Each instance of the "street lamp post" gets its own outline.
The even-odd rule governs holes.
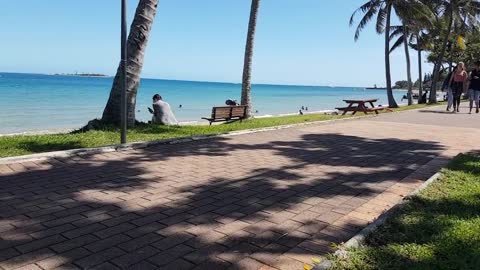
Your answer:
[[[126,10],[127,8],[126,4],[126,0],[121,0],[121,55],[122,77],[121,106],[121,137],[120,135],[121,144],[126,144],[127,117],[127,104],[126,100],[127,92],[127,36]]]

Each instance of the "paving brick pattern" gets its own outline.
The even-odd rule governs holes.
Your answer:
[[[448,162],[457,153],[478,148],[480,135],[480,122],[475,115],[445,115],[438,109],[435,113],[430,111],[395,114],[366,119],[305,126],[173,145],[157,146],[139,150],[0,165],[0,269],[303,269],[303,263],[312,264],[312,259],[330,251],[331,242],[339,243],[348,239],[401,199]],[[455,121],[455,125],[447,127],[448,121]]]

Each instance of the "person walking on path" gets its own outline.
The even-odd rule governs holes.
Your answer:
[[[479,113],[479,106],[480,86],[480,61],[476,61],[475,63],[475,67],[472,71],[470,75],[469,97],[470,103],[470,114],[472,113],[473,105],[474,101],[475,103],[476,109],[476,113]]]
[[[453,108],[454,108],[453,112],[459,112],[460,102],[461,96],[465,89],[468,77],[468,75],[466,71],[465,70],[465,66],[463,62],[459,62],[456,69],[452,75],[450,79],[450,81],[449,85],[452,89],[453,101]]]
[[[452,75],[455,71],[456,70],[456,66],[455,65],[450,73],[449,72],[445,79],[442,86],[442,91],[444,91],[446,87],[447,91],[447,111],[450,111],[451,108],[453,103],[453,99],[452,88],[449,86]],[[422,98],[421,96],[420,98]],[[426,103],[426,100],[425,101]]]

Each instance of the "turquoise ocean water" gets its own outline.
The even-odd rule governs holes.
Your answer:
[[[88,120],[100,117],[108,97],[112,82],[112,78],[101,78],[10,73],[0,73],[0,134],[68,128],[77,128],[87,123]],[[137,119],[145,121],[151,118],[146,108],[151,105],[151,97],[156,93],[160,93],[165,101],[169,102],[180,122],[199,121],[202,116],[209,116],[211,112],[211,107],[224,105],[225,100],[229,98],[240,100],[241,84],[147,79],[142,79],[137,96]],[[337,106],[343,106],[342,99],[351,98],[379,98],[378,104],[387,104],[386,94],[385,90],[367,90],[361,87],[286,86],[282,85],[252,85],[252,99],[254,111],[258,110],[257,116],[296,113],[303,106],[307,106],[310,111],[330,110]],[[404,92],[396,90],[395,95],[398,102],[403,97]],[[181,103],[183,108],[178,108]]]

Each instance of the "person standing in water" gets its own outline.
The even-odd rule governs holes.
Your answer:
[[[479,106],[480,86],[480,61],[476,61],[475,63],[475,67],[472,71],[470,75],[469,95],[470,105],[470,114],[472,113],[473,105],[474,101],[475,103],[476,109],[476,113],[479,113]]]
[[[450,86],[452,87],[453,103],[454,112],[459,112],[460,102],[461,96],[465,89],[468,77],[468,75],[466,71],[465,70],[465,66],[463,62],[459,62],[456,69],[452,75],[450,79],[449,87]]]

